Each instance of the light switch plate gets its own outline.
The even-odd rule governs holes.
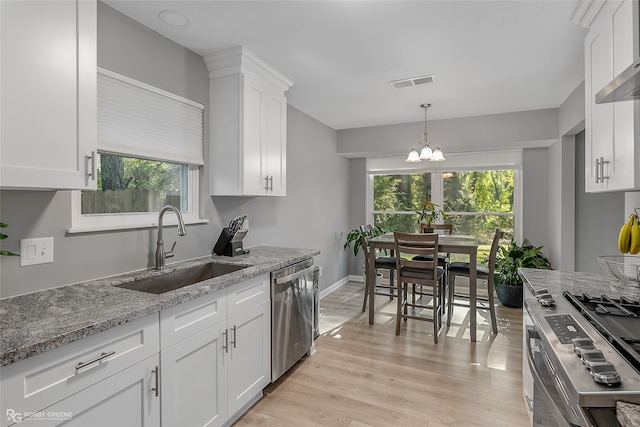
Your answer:
[[[25,239],[20,239],[20,266],[24,266],[48,263],[53,263],[53,237],[49,237],[47,238]]]

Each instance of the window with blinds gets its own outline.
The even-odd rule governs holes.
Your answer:
[[[88,230],[153,226],[157,223],[157,212],[165,205],[169,204],[179,208],[186,222],[198,222],[199,167],[204,165],[204,105],[102,68],[98,68],[97,122],[98,134],[97,190],[77,192],[73,197],[73,215],[71,233]]]

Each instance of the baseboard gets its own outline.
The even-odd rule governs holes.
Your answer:
[[[350,281],[360,282],[364,283],[364,277],[361,275],[348,275],[327,288],[326,288],[320,292],[319,297],[321,299],[328,295],[332,292],[338,289],[345,284]]]

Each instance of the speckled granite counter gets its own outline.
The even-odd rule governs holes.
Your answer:
[[[270,247],[250,247],[250,254],[234,257],[208,256],[192,260],[168,264],[164,273],[149,269],[112,276],[34,293],[0,300],[0,367],[63,345],[193,299],[308,258],[319,254],[319,250]],[[139,278],[150,277],[212,261],[220,263],[246,265],[244,269],[159,295],[124,289],[113,286]]]
[[[541,288],[547,288],[552,295],[557,296],[564,291],[578,294],[583,293],[588,293],[594,296],[605,294],[611,297],[615,297],[624,296],[635,299],[640,299],[640,286],[620,282],[610,276],[597,274],[549,270],[531,269],[521,268],[519,272],[525,283],[532,291]]]

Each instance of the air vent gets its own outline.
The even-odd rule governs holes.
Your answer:
[[[436,81],[435,75],[431,74],[433,75],[428,75],[392,81],[388,82],[394,90],[402,89],[416,86],[435,83]]]

